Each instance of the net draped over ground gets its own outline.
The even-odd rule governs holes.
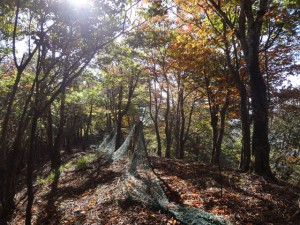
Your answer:
[[[178,220],[185,224],[198,225],[229,225],[230,222],[197,208],[185,205],[177,204],[170,201],[166,195],[159,179],[154,172],[152,167],[149,161],[145,145],[143,130],[143,124],[140,122],[132,127],[132,128],[126,139],[120,148],[115,151],[116,137],[116,131],[111,132],[98,147],[97,151],[102,155],[110,162],[116,161],[120,159],[127,159],[126,168],[124,174],[124,188],[129,198],[131,198],[151,207],[159,208],[172,214]]]

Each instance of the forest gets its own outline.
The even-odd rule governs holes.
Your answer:
[[[299,223],[300,211],[300,5],[299,0],[114,0],[0,0],[0,224],[165,224],[172,225],[181,224],[294,225]]]

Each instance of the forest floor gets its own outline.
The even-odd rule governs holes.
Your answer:
[[[36,172],[37,180],[35,184],[36,191],[33,209],[33,224],[75,224],[98,225],[103,224],[107,225],[128,224],[164,224],[175,225],[181,223],[167,213],[155,208],[150,208],[127,198],[123,186],[122,178],[125,170],[126,161],[118,161],[111,164],[106,163],[90,151],[78,151],[71,155],[63,157],[63,164],[56,194],[53,198],[50,193],[53,176],[49,175],[49,164],[46,164]],[[231,169],[223,169],[221,178],[217,167],[209,165],[179,160],[167,159],[151,156],[150,159],[155,172],[162,181],[166,192],[170,200],[180,204],[190,205],[221,216],[235,224],[246,225],[295,225],[300,224],[300,188],[284,182],[277,184],[267,182],[261,178],[252,174],[240,173]],[[20,190],[16,197],[16,209],[11,219],[10,225],[24,224],[26,204],[26,189],[20,182]]]

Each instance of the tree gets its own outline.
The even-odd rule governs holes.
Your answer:
[[[247,82],[244,78],[243,65],[245,63],[250,79],[252,101],[251,102],[254,114],[254,127],[253,144],[252,148],[255,153],[257,160],[255,165],[258,174],[264,175],[272,177],[269,166],[269,162],[268,125],[268,106],[270,98],[269,90],[270,72],[266,63],[273,57],[268,57],[267,53],[276,43],[281,35],[291,34],[288,37],[295,34],[295,23],[298,19],[296,5],[293,0],[289,5],[285,2],[274,2],[270,4],[266,1],[254,2],[248,1],[244,1],[240,3],[228,2],[223,2],[210,0],[206,2],[198,2],[196,6],[195,4],[178,1],[176,3],[178,7],[174,14],[185,24],[190,27],[195,26],[201,30],[206,25],[205,33],[215,41],[215,45],[222,49],[225,54],[228,66],[230,70],[236,87],[239,91],[241,104],[240,113],[242,126],[243,140],[240,168],[245,171],[249,170],[250,156],[250,124],[248,111]],[[282,79],[282,73],[276,79],[277,82]],[[244,61],[239,59],[243,55]],[[263,55],[264,61],[261,60]]]
[[[287,87],[279,90],[273,94],[274,102],[275,102],[273,111],[271,115],[270,130],[270,142],[273,150],[271,155],[272,163],[273,168],[281,179],[299,183],[299,179],[298,179],[300,171],[299,164],[300,159],[299,144],[299,114],[299,110],[300,96],[299,87]]]
[[[152,82],[150,78],[149,81],[149,85],[148,83],[149,89],[149,99],[150,97],[149,106],[149,113],[152,120],[154,124],[155,134],[156,134],[157,148],[157,155],[161,157],[162,155],[162,150],[161,137],[159,129],[159,113],[161,108],[162,102],[162,91],[157,83],[155,79]]]
[[[265,82],[261,71],[259,55],[260,47],[260,41],[263,27],[264,17],[269,8],[269,2],[266,0],[261,0],[258,2],[254,2],[246,0],[238,4],[240,12],[238,18],[238,28],[236,28],[230,17],[222,7],[220,3],[213,0],[208,0],[210,5],[222,18],[229,27],[234,31],[236,36],[240,42],[245,60],[250,79],[251,95],[251,101],[253,112],[253,123],[252,150],[255,158],[254,169],[257,174],[272,178],[274,177],[271,171],[269,158],[270,146],[268,136],[268,107],[266,83]]]
[[[18,0],[1,4],[1,12],[9,9],[14,19],[3,24],[9,24],[4,31],[8,33],[8,40],[16,73],[11,92],[7,92],[7,108],[1,125],[0,148],[1,163],[0,174],[1,178],[0,189],[0,212],[1,218],[5,218],[14,206],[13,200],[15,192],[15,183],[18,169],[25,151],[29,149],[27,162],[28,176],[28,195],[30,195],[29,203],[33,200],[32,189],[32,174],[33,164],[32,160],[36,129],[38,119],[46,112],[54,101],[83,71],[98,51],[118,36],[125,27],[122,16],[125,10],[123,2],[106,2],[97,7],[91,7],[88,14],[80,13],[66,3],[57,1],[51,1],[47,3],[43,1],[25,1]],[[29,87],[23,96],[20,84],[25,81],[26,73],[30,71],[32,75],[28,82]],[[22,41],[27,44],[27,52],[20,57],[15,46]],[[22,140],[27,138],[26,133],[29,125],[31,124],[30,147],[22,146]],[[16,131],[9,126],[13,115],[18,122]],[[23,108],[15,107],[20,96],[24,98]],[[30,224],[30,204],[28,204],[28,215],[27,224]],[[106,17],[106,13],[110,13],[110,17]]]
[[[111,97],[111,103],[108,109],[111,109],[111,114],[113,114],[114,123],[116,130],[116,144],[115,149],[117,149],[121,146],[122,140],[122,129],[121,131],[124,116],[128,113],[131,106],[135,91],[140,79],[142,75],[142,71],[138,62],[139,59],[138,52],[134,50],[127,45],[122,46],[122,44],[116,43],[107,50],[111,53],[105,56],[99,57],[100,68],[103,70],[102,74],[104,79],[105,87],[107,93],[111,92],[110,99]],[[106,61],[104,65],[102,61]],[[119,85],[115,85],[117,81]]]
[[[141,67],[145,70],[148,76],[149,104],[149,109],[150,117],[154,125],[154,130],[156,135],[157,149],[158,155],[162,155],[162,133],[159,128],[159,118],[164,118],[164,128],[165,144],[166,148],[165,153],[165,157],[170,158],[171,156],[172,140],[172,131],[173,127],[172,123],[171,104],[171,80],[173,76],[172,72],[170,71],[171,65],[170,65],[168,48],[171,40],[172,32],[167,29],[170,27],[170,21],[165,16],[165,12],[161,7],[163,6],[158,2],[154,2],[150,7],[150,9],[145,8],[142,17],[147,19],[145,23],[136,30],[128,39],[128,43],[132,46],[136,48],[142,49],[142,63]],[[159,115],[159,111],[163,113],[163,115]]]

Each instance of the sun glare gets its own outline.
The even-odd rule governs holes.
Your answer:
[[[92,2],[90,1],[92,0],[66,0],[69,4],[74,6],[75,7],[81,8],[90,6]]]

